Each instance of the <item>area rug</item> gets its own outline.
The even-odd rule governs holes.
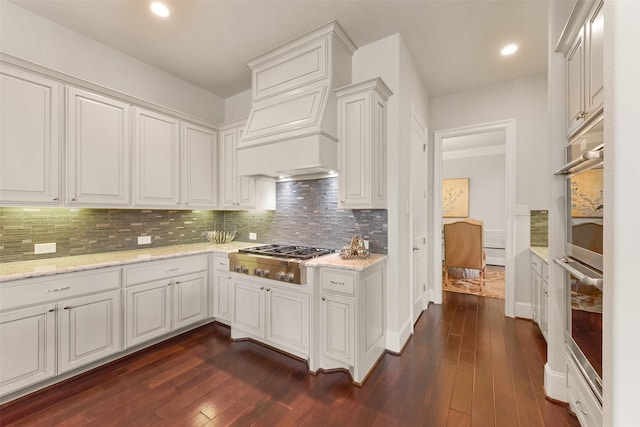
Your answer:
[[[449,280],[443,286],[444,291],[464,293],[499,299],[504,299],[505,277],[504,267],[492,266],[486,266],[486,276],[481,289],[479,279],[459,278],[452,278],[450,275]],[[444,282],[444,274],[443,279]]]

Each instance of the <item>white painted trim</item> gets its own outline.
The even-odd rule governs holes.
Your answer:
[[[531,303],[520,302],[516,302],[515,305],[515,317],[521,318],[524,319],[532,319],[533,317],[533,307]]]
[[[486,260],[486,264],[488,265],[505,266],[506,262],[504,257],[495,257],[487,256]]]
[[[441,200],[442,160],[442,142],[443,138],[464,136],[477,133],[500,130],[505,130],[505,216],[506,220],[505,251],[506,260],[505,265],[505,315],[509,317],[515,317],[515,273],[516,269],[515,254],[516,243],[515,228],[516,219],[515,214],[516,188],[515,164],[516,154],[516,119],[507,120],[437,131],[434,135],[433,184],[433,205],[431,225],[432,238],[440,242],[442,223]],[[437,244],[432,247],[433,252],[430,264],[434,286],[434,297],[433,302],[440,304],[442,300],[442,244]]]
[[[393,331],[387,330],[386,335],[386,349],[392,352],[397,353],[401,352],[405,344],[412,335],[412,330],[413,326],[412,317],[410,316],[404,323],[399,331]]]
[[[505,154],[506,150],[504,145],[499,145],[497,146],[490,146],[486,147],[472,148],[460,150],[454,150],[443,152],[442,157],[443,160],[459,159],[464,158],[487,156]]]
[[[563,402],[568,402],[567,391],[567,377],[566,372],[553,371],[547,362],[544,369],[544,386],[547,397]]]

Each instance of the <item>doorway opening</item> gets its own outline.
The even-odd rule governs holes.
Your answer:
[[[467,212],[465,216],[482,216],[484,221],[484,245],[488,266],[495,265],[504,268],[504,288],[505,314],[510,317],[515,316],[515,281],[513,275],[515,268],[514,252],[515,244],[515,119],[452,129],[436,131],[434,140],[433,185],[434,202],[432,211],[431,234],[433,243],[431,266],[434,303],[441,303],[443,288],[443,224],[457,219],[443,211],[443,199],[442,180],[461,174],[471,174],[471,168],[463,166],[470,161],[478,162],[481,157],[493,157],[488,163],[500,168],[503,180],[501,184],[497,174],[489,174],[486,170],[488,166],[480,167],[475,177],[461,176],[455,178],[468,178],[467,195],[470,207],[476,207],[473,211]],[[496,181],[495,188],[502,187],[504,191],[485,191],[491,178]],[[493,203],[492,209],[487,208],[486,203]],[[483,196],[487,200],[483,206],[482,200]],[[458,158],[461,162],[449,162]]]

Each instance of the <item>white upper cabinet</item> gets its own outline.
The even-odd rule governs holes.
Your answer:
[[[207,128],[187,122],[182,122],[182,156],[183,160],[182,175],[182,199],[184,207],[195,208],[217,208],[218,190],[218,141],[216,132]]]
[[[336,94],[338,98],[339,167],[339,207],[354,209],[383,209],[387,207],[386,182],[386,101],[392,93],[380,77],[337,89]]]
[[[557,46],[556,51],[564,53],[567,63],[567,83],[568,135],[573,135],[602,111],[603,105],[603,34],[604,24],[602,0],[590,0],[577,2]]]
[[[2,65],[0,69],[0,124],[0,204],[15,204],[57,205],[59,201],[59,139],[60,97],[61,85],[52,80]]]
[[[238,175],[238,165],[237,146],[244,130],[244,122],[237,121],[221,127],[220,134],[219,174],[220,196],[219,207],[230,210],[251,209],[274,210],[276,206],[275,181],[269,178],[255,178]]]
[[[72,205],[97,206],[130,206],[130,200],[130,107],[127,103],[83,90],[67,86],[67,144],[66,148],[67,164],[67,186],[66,203]]]
[[[180,137],[179,133],[180,125],[179,120],[173,117],[136,107],[134,111],[135,122],[134,157],[134,206],[165,207],[176,207],[180,205]]]

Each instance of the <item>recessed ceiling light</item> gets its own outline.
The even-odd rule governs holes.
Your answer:
[[[153,12],[157,15],[161,17],[168,17],[170,13],[168,8],[164,3],[158,2],[153,2],[150,7]]]
[[[506,56],[510,55],[514,53],[518,50],[518,46],[515,44],[508,44],[510,45],[506,45],[501,51],[502,56]]]

